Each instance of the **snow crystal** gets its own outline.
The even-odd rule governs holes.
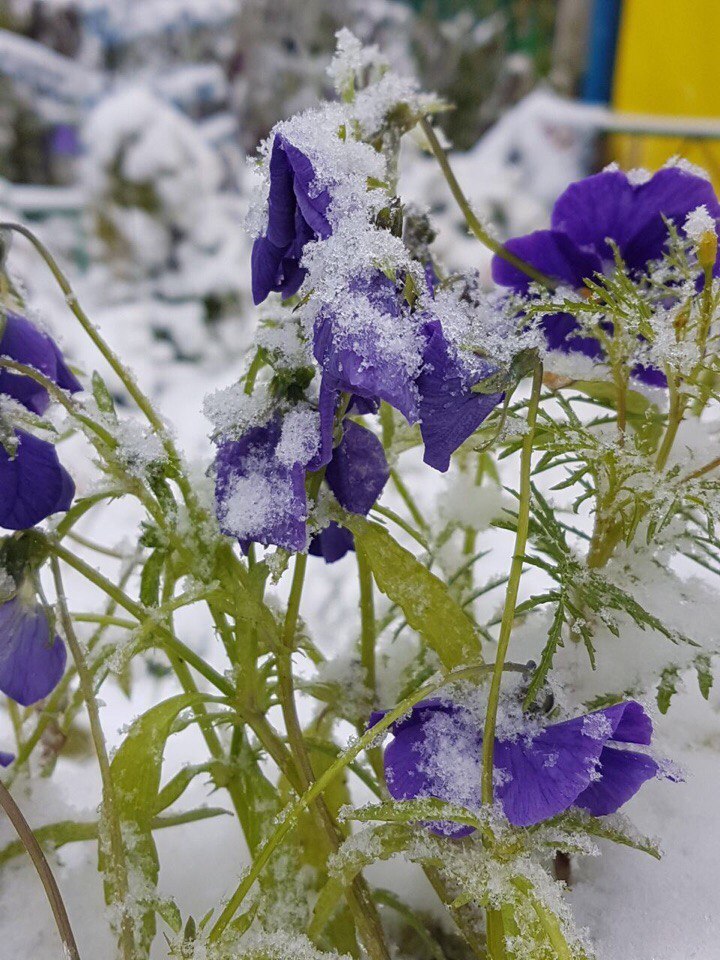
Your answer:
[[[604,741],[608,739],[612,733],[612,725],[607,716],[602,713],[595,713],[587,716],[583,718],[582,727],[582,731],[584,735],[599,741]]]
[[[272,408],[272,399],[262,384],[258,384],[252,394],[247,394],[243,383],[237,383],[206,395],[203,402],[203,411],[206,418],[211,421],[216,432],[224,437],[239,437],[255,426],[263,426],[269,418]]]
[[[113,431],[118,443],[117,454],[123,461],[129,473],[137,477],[144,477],[150,465],[163,461],[165,454],[162,442],[155,432],[135,420],[125,419],[113,425]]]
[[[694,176],[697,176],[707,181],[711,181],[711,177],[707,170],[701,166],[690,161],[687,158],[675,155],[667,160],[663,166],[666,168],[676,168]]]
[[[700,205],[689,213],[686,218],[684,226],[685,233],[689,238],[697,243],[707,234],[716,234],[716,226],[714,218],[710,215],[705,205]]]
[[[653,176],[652,172],[644,168],[635,168],[627,171],[627,178],[630,184],[634,186],[640,186],[648,182]]]
[[[222,526],[230,534],[240,539],[253,539],[259,529],[267,528],[275,522],[284,520],[287,516],[293,501],[286,479],[264,471],[262,465],[258,465],[259,469],[251,470],[247,476],[237,477],[232,481],[219,512],[219,519]]]
[[[317,454],[320,443],[320,420],[319,413],[306,405],[297,405],[288,412],[283,418],[281,434],[275,453],[278,461],[288,467],[298,463],[306,464]]]

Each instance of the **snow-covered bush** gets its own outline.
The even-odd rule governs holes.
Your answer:
[[[667,712],[680,679],[694,671],[707,698],[717,646],[708,606],[714,594],[689,573],[720,574],[720,545],[715,528],[720,461],[708,441],[716,428],[720,305],[717,239],[720,205],[707,178],[680,162],[652,174],[611,168],[569,186],[554,204],[551,227],[501,243],[469,206],[430,120],[444,105],[392,71],[379,52],[342,30],[330,73],[339,97],[279,122],[260,149],[250,227],[252,297],[261,310],[257,336],[237,381],[205,398],[216,453],[211,467],[189,465],[161,416],[84,312],[51,255],[25,226],[2,225],[30,239],[61,287],[69,309],[136,406],[140,420],[123,416],[98,371],[80,382],[52,338],[24,316],[18,290],[6,279],[0,333],[0,627],[0,683],[12,722],[0,761],[22,807],[22,785],[56,765],[84,704],[101,778],[102,802],[92,821],[64,815],[37,832],[47,848],[96,840],[110,930],[123,960],[162,955],[183,958],[489,957],[493,960],[588,959],[593,940],[576,925],[562,887],[573,858],[600,854],[600,840],[660,855],[617,811],[655,780],[670,794],[681,774],[653,743],[653,712]],[[123,107],[94,120],[102,216],[161,273],[183,246],[221,229],[207,192],[195,196],[195,165],[210,161],[180,123],[147,99],[130,94]],[[475,272],[447,273],[435,257],[431,219],[400,199],[398,154],[403,136],[415,129],[433,156],[474,237],[492,252],[493,290],[485,290]],[[206,909],[205,888],[232,854],[223,845],[212,863],[198,831],[224,809],[177,806],[204,780],[229,803],[247,855],[243,873]],[[108,749],[99,698],[131,687],[143,667],[164,677],[162,689]],[[29,850],[46,883],[67,957],[79,957],[69,921],[40,851],[6,785],[0,796],[23,841],[0,850],[0,862]],[[113,503],[134,504],[137,531],[122,551],[78,532]],[[97,479],[80,497],[55,448],[73,432],[88,443]],[[182,828],[189,868],[160,885],[164,832]],[[196,733],[203,753],[163,776],[167,742],[190,744]],[[430,920],[420,914],[408,888],[419,869],[437,895]],[[309,595],[330,583],[316,632],[303,619]],[[403,862],[399,890],[377,881],[376,864]],[[434,508],[426,495],[443,473],[448,479]],[[483,577],[489,549],[507,568]],[[189,884],[190,909],[181,911],[174,888]],[[88,606],[91,610],[68,606],[75,588]]]

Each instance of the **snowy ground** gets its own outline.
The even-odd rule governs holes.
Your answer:
[[[578,862],[570,897],[578,922],[588,928],[600,960],[713,960],[720,957],[720,832],[716,815],[720,786],[720,697],[713,692],[709,704],[700,699],[693,679],[677,697],[668,715],[657,719],[658,751],[679,763],[687,776],[684,783],[653,782],[625,810],[639,831],[659,837],[665,854],[661,862],[629,849],[607,845],[601,858]],[[141,384],[171,421],[182,446],[201,479],[210,457],[208,426],[201,413],[203,395],[230,383],[239,372],[241,351],[251,335],[248,320],[225,326],[221,339],[208,344],[199,320],[186,308],[187,337],[207,347],[198,363],[177,361],[171,346],[148,335],[148,322],[157,319],[157,304],[146,302],[103,306],[101,290],[86,281],[78,283],[79,294],[109,342],[132,364]],[[158,833],[162,893],[174,896],[183,914],[199,918],[233,888],[246,856],[233,819],[229,816]],[[510,211],[508,227],[513,233],[543,224],[548,200],[579,172],[578,146],[564,157],[552,150],[542,161],[541,169],[557,160],[552,183],[528,175],[521,164],[508,167],[504,144],[460,160],[457,171],[472,192],[482,182],[478,202],[491,212],[494,199]],[[59,943],[36,876],[21,858],[0,872],[0,956],[53,960],[59,956]],[[112,956],[107,929],[93,843],[66,846],[52,858],[84,958]],[[100,793],[94,764],[63,760],[52,779],[15,784],[15,794],[33,827],[69,817],[92,819]],[[346,573],[353,560],[349,557],[328,569],[314,559],[303,611],[316,642],[325,650],[346,648],[353,640],[354,586]],[[89,372],[98,364],[63,303],[37,275],[43,268],[17,243],[16,269],[32,281],[33,298],[74,358]],[[103,720],[111,742],[118,741],[118,729],[172,690],[171,681],[154,679],[139,669],[130,703],[113,684],[103,689]],[[80,532],[109,546],[132,547],[136,517],[130,508],[117,504],[88,518]],[[398,862],[382,868],[383,886],[395,886],[422,906],[432,908],[434,899],[421,876]],[[209,624],[193,611],[178,619],[177,628],[183,640],[223,666]],[[416,159],[406,195],[426,204],[448,203],[427,163]],[[166,774],[203,756],[201,738],[192,728],[171,739],[166,754]],[[463,267],[487,263],[479,249],[450,228],[438,243],[447,259]],[[79,494],[87,493],[95,479],[82,442],[71,439],[62,457],[76,477]],[[410,475],[428,504],[443,496],[448,481],[415,471]],[[223,802],[197,779],[182,800],[184,807]],[[84,584],[70,581],[71,609],[92,609],[98,598]],[[502,535],[484,534],[485,542],[497,545],[492,567],[504,568],[509,547]],[[12,838],[6,823],[0,823],[0,845]],[[157,939],[155,957],[164,957],[162,936]],[[712,612],[706,613],[707,628],[713,628]]]

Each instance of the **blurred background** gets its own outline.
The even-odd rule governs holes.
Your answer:
[[[624,166],[656,167],[674,154],[684,154],[720,180],[720,65],[711,45],[720,27],[720,3],[700,0],[690,4],[653,0],[0,0],[0,206],[5,214],[34,223],[73,274],[89,307],[110,323],[118,317],[135,353],[187,362],[212,355],[237,357],[250,325],[248,242],[241,225],[250,186],[245,158],[275,123],[329,93],[326,71],[339,27],[348,25],[363,41],[379,44],[397,71],[416,75],[423,86],[444,96],[455,108],[440,118],[462,183],[478,211],[506,235],[545,226],[552,201],[567,183],[616,159]],[[404,149],[402,196],[432,210],[440,226],[434,252],[450,268],[488,270],[483,253],[469,239],[436,168],[410,140]]]

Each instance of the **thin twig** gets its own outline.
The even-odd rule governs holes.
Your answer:
[[[43,885],[49,903],[52,910],[67,960],[80,960],[80,956],[64,902],[53,874],[41,848],[30,827],[14,799],[3,783],[0,780],[0,803],[28,854]]]

